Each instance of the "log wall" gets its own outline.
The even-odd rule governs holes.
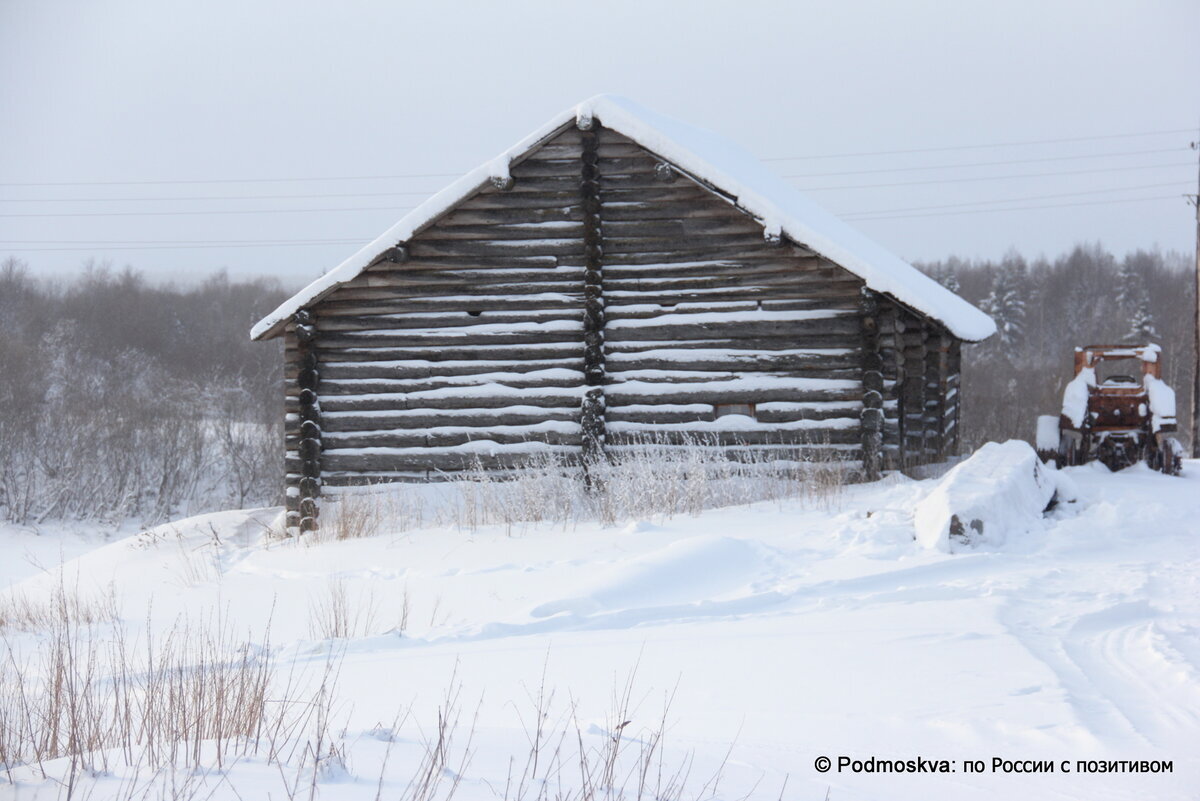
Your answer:
[[[294,322],[286,330],[288,510],[297,526],[313,488],[427,479],[469,467],[506,468],[548,452],[576,459],[587,450],[617,452],[649,439],[666,448],[699,438],[757,458],[828,458],[865,468],[866,475],[937,458],[957,448],[959,345],[939,327],[865,288],[863,280],[796,243],[772,236],[719,192],[688,176],[627,138],[597,125],[589,130],[565,129],[511,167],[511,180],[488,184],[411,240],[386,251],[371,267],[306,310],[315,335],[300,343]],[[318,384],[318,483],[312,484],[313,426],[301,383]]]
[[[668,445],[697,437],[757,452],[758,459],[775,450],[790,454],[801,444],[813,455],[859,462],[862,445],[860,423],[863,407],[859,300],[863,280],[798,245],[764,236],[763,226],[734,207],[727,199],[701,185],[618,133],[600,130],[600,212],[604,234],[605,350],[608,448],[614,452],[649,437]]]

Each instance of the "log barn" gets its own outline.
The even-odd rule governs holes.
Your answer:
[[[667,448],[697,435],[741,451],[802,448],[847,462],[868,481],[886,469],[943,459],[958,449],[961,400],[961,345],[993,334],[991,318],[819,207],[743,151],[716,136],[649,111],[624,98],[599,95],[555,117],[513,147],[436,194],[354,255],[281,305],[252,329],[253,339],[283,338],[286,363],[286,481],[290,530],[313,530],[322,488],[435,478],[463,468],[513,468],[536,453],[587,460],[650,437]]]

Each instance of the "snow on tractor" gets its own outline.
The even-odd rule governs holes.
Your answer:
[[[1179,475],[1184,450],[1173,435],[1176,429],[1174,390],[1161,380],[1162,352],[1157,344],[1141,346],[1089,346],[1075,349],[1074,377],[1064,389],[1061,416],[1042,416],[1038,418],[1037,449],[1043,461],[1054,461],[1060,467],[1098,460],[1115,472],[1143,460],[1152,468],[1170,475]]]

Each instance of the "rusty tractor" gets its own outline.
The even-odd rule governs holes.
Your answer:
[[[1163,361],[1161,347],[1152,344],[1136,346],[1125,345],[1113,346],[1093,345],[1075,348],[1074,376],[1064,390],[1060,417],[1044,416],[1038,419],[1037,449],[1044,461],[1053,461],[1060,467],[1078,465],[1097,460],[1115,472],[1144,460],[1151,468],[1169,475],[1179,475],[1184,451],[1174,436],[1176,428],[1174,391],[1161,379]]]

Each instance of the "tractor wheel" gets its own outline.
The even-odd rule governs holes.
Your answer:
[[[1158,454],[1155,467],[1166,475],[1175,476],[1181,475],[1183,452],[1183,446],[1174,437],[1160,437],[1158,443],[1159,447],[1156,449]]]
[[[1083,463],[1083,456],[1080,446],[1080,437],[1076,434],[1064,432],[1060,437],[1057,462],[1057,467],[1077,466]]]
[[[1113,472],[1117,472],[1136,463],[1140,454],[1135,442],[1128,437],[1108,436],[1102,440],[1098,449],[1097,458]]]

